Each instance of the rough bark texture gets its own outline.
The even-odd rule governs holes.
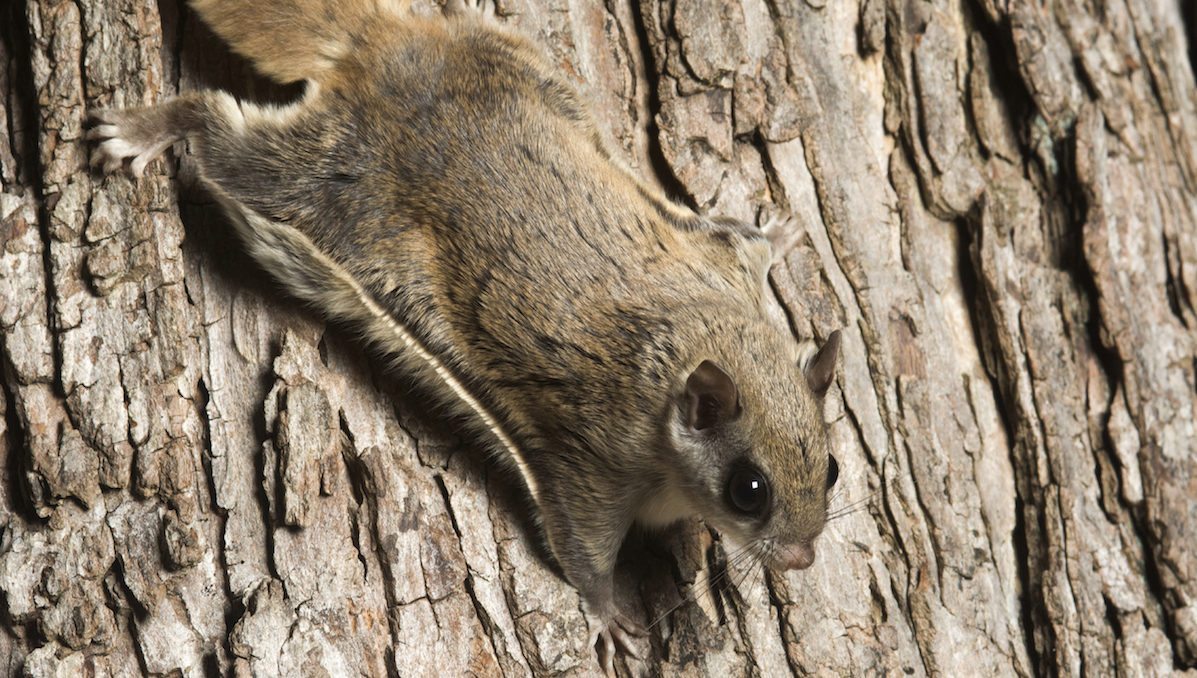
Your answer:
[[[775,208],[798,214],[806,234],[771,280],[779,305],[800,338],[846,328],[841,371],[828,408],[844,489],[837,506],[868,499],[866,508],[831,523],[815,568],[785,576],[733,569],[726,590],[704,584],[724,567],[721,545],[697,523],[629,542],[618,577],[618,598],[636,619],[655,620],[688,595],[700,594],[654,627],[645,662],[630,660],[620,671],[697,675],[860,674],[1156,674],[1197,666],[1197,100],[1182,7],[1176,0],[766,0],[654,1],[504,0],[498,13],[540,42],[588,95],[616,146],[633,164],[691,206],[752,220]],[[153,164],[145,180],[89,175],[81,130],[88,107],[148,104],[182,90],[217,86],[258,101],[295,95],[264,85],[176,0],[10,0],[0,6],[0,323],[3,367],[0,411],[0,672],[48,675],[167,673],[521,675],[594,670],[578,599],[534,546],[521,492],[407,396],[402,380],[381,374],[348,334],[320,323],[255,272],[208,198],[196,188],[188,156]]]

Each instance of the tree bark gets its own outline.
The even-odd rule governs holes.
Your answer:
[[[641,660],[620,662],[620,672],[663,674],[1156,675],[1197,665],[1197,96],[1181,4],[1173,0],[1003,2],[999,0],[774,0],[646,1],[501,0],[499,17],[536,39],[585,92],[617,150],[644,175],[696,209],[758,221],[777,209],[797,214],[805,233],[771,278],[778,310],[802,339],[846,328],[840,373],[827,405],[843,489],[813,569],[780,576],[727,565],[720,541],[697,522],[629,540],[621,556],[616,597],[635,619],[657,620]],[[0,8],[0,188],[0,411],[0,671],[34,676],[199,673],[421,675],[590,673],[596,668],[578,598],[538,549],[520,489],[408,394],[401,376],[382,375],[349,333],[323,324],[256,272],[196,179],[187,153],[153,165],[145,179],[89,174],[82,127],[88,107],[145,105],[188,89],[219,87],[256,101],[295,97],[253,75],[177,0],[11,0]]]

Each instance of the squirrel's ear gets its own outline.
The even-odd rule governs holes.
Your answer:
[[[800,362],[808,385],[818,398],[822,399],[828,390],[834,378],[841,337],[841,330],[836,330],[828,338],[821,348],[816,352],[812,350],[807,351]]]
[[[686,383],[682,409],[687,427],[693,430],[705,430],[734,419],[739,413],[738,391],[733,379],[721,367],[706,359],[689,376]]]

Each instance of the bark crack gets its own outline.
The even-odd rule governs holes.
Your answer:
[[[42,202],[42,176],[40,168],[38,136],[35,132],[38,128],[38,100],[35,82],[28,18],[21,2],[11,2],[4,5],[7,16],[0,24],[0,40],[3,40],[8,62],[5,66],[10,75],[15,73],[15,78],[9,80],[12,99],[7,99],[5,107],[9,148],[14,156],[15,165],[14,188],[19,189],[23,187],[31,189],[38,204]]]
[[[25,456],[30,447],[29,433],[25,430],[17,411],[18,403],[15,385],[17,378],[9,357],[8,337],[0,333],[0,359],[3,371],[0,380],[0,395],[4,409],[5,425],[4,439],[0,443],[6,446],[5,454],[4,479],[7,488],[4,494],[8,499],[9,520],[4,522],[7,526],[13,518],[17,518],[27,523],[35,523],[39,521],[35,508],[32,504],[25,483]],[[0,542],[3,542],[3,537],[7,530],[0,530]],[[7,604],[0,609],[7,610]]]
[[[477,595],[474,583],[474,573],[468,562],[466,562],[466,576],[463,583],[479,621],[486,635],[496,661],[503,655],[495,639],[496,625]],[[442,474],[436,473],[433,477],[439,491],[441,498],[460,547],[463,538],[462,531],[452,504],[448,489]]]
[[[658,61],[654,54],[643,13],[653,11],[654,6],[649,3],[632,9],[636,40],[635,47],[640,53],[644,63],[647,80],[646,85],[648,96],[648,114],[643,127],[643,132],[647,140],[650,165],[660,184],[670,197],[683,203],[697,212],[698,206],[694,197],[676,175],[663,150],[657,118],[662,108],[660,89],[663,76],[658,67]]]
[[[209,514],[216,523],[215,531],[218,539],[208,539],[208,547],[216,550],[215,559],[220,565],[220,572],[218,576],[223,586],[226,601],[223,612],[224,632],[221,642],[226,658],[234,656],[228,631],[233,629],[246,610],[243,599],[234,593],[230,576],[230,570],[226,548],[228,512],[220,506],[217,482],[212,463],[212,424],[209,408],[211,404],[211,397],[205,377],[201,376],[196,383],[196,392],[198,396],[197,411],[200,424],[200,459],[207,488]]]

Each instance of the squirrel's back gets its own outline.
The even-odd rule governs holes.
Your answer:
[[[330,71],[341,58],[357,46],[366,34],[408,15],[410,0],[191,0],[191,6],[209,26],[237,52],[254,63],[262,73],[282,83],[309,79],[320,80],[321,75]]]

